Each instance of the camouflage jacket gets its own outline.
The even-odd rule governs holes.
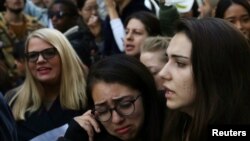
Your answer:
[[[15,66],[13,54],[13,50],[14,44],[20,41],[25,41],[28,35],[28,34],[37,29],[42,28],[42,24],[40,24],[36,18],[24,14],[24,21],[26,25],[25,26],[25,34],[23,37],[19,38],[18,39],[16,35],[14,32],[11,28],[9,23],[6,20],[4,16],[5,12],[0,12],[0,52],[1,54],[0,59],[2,59],[9,69],[10,73],[11,74],[15,72]]]

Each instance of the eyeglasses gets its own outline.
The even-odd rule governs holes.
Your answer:
[[[66,16],[68,16],[73,15],[71,13],[67,12],[60,11],[56,12],[54,12],[50,11],[49,13],[48,11],[48,16],[51,20],[54,16],[58,19],[60,19]]]
[[[142,95],[138,95],[138,96],[131,100],[122,100],[116,103],[115,107],[113,108],[104,107],[96,108],[92,110],[92,114],[94,114],[96,118],[100,121],[106,122],[107,121],[111,118],[112,114],[113,109],[114,110],[121,116],[128,116],[132,114],[135,110],[135,104],[134,106],[135,101]]]
[[[56,53],[57,55],[57,51],[56,48],[52,47],[54,48],[49,48],[41,51],[39,52],[31,52],[25,53],[25,55],[28,61],[34,63],[37,61],[40,54],[42,55],[43,59],[46,59],[47,60],[52,58],[55,57]]]

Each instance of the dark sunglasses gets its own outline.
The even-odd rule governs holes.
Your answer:
[[[54,48],[49,48],[41,51],[39,52],[31,52],[25,53],[26,59],[30,62],[35,63],[37,61],[40,54],[42,55],[43,59],[47,60],[52,58],[56,56],[58,52],[57,52],[56,48],[52,47]]]
[[[48,16],[51,20],[54,16],[58,19],[60,19],[66,16],[71,16],[72,14],[68,12],[65,12],[61,11],[55,12],[50,11],[48,12]]]

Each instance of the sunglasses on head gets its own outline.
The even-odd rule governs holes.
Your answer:
[[[51,20],[54,16],[58,19],[60,19],[66,16],[70,16],[71,14],[69,12],[65,12],[61,11],[55,12],[50,11],[49,13],[48,11],[48,16]]]
[[[33,51],[35,52],[29,52],[25,53],[26,58],[29,62],[34,63],[37,61],[40,55],[41,54],[43,58],[43,59],[47,60],[52,58],[56,56],[57,55],[57,51],[56,48],[53,47],[53,48],[44,49],[44,50],[37,52]]]

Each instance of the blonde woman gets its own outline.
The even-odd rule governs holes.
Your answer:
[[[23,84],[19,87],[14,95],[8,95],[7,98],[17,124],[18,137],[20,141],[25,140],[29,140],[39,135],[38,140],[42,135],[45,132],[58,129],[59,132],[58,137],[64,134],[59,128],[75,116],[79,115],[85,111],[87,100],[85,89],[86,83],[85,78],[87,74],[87,69],[83,64],[68,41],[62,33],[56,30],[43,28],[45,29],[36,30],[28,36],[25,46],[25,51],[26,59],[25,63],[26,71],[26,78]],[[53,140],[51,138],[46,140]]]
[[[164,87],[162,85],[163,80],[159,76],[158,74],[165,64],[166,64],[167,60],[167,56],[165,55],[165,51],[169,44],[171,38],[167,37],[155,36],[157,37],[149,37],[145,40],[140,49],[140,60],[150,71],[154,77],[157,87],[157,88],[159,91],[164,89]]]

